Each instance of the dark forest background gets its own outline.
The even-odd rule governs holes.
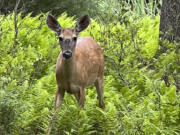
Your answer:
[[[124,8],[123,10],[127,11],[129,7],[132,11],[133,10],[139,6],[139,9],[143,11],[142,14],[147,13],[149,12],[147,8],[148,7],[150,7],[150,5],[154,6],[153,12],[155,12],[152,14],[157,14],[159,11],[161,4],[161,0],[148,0],[141,2],[143,1],[138,0],[132,1],[134,0],[116,0],[114,1],[104,0],[58,0],[21,0],[21,2],[19,3],[17,11],[23,13],[23,15],[25,15],[29,13],[32,13],[32,17],[40,13],[42,13],[51,12],[54,16],[58,16],[64,12],[65,12],[70,16],[74,16],[79,17],[85,14],[88,14],[92,16],[90,17],[96,17],[104,12],[108,6],[111,7],[113,3],[119,4],[115,6],[118,8],[118,5],[122,5],[119,8],[125,7]],[[0,3],[0,14],[4,14],[6,15],[13,12],[14,9],[17,2],[16,0],[1,0]],[[115,10],[119,10],[120,9],[113,9]]]

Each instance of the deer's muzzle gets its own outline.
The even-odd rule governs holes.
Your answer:
[[[67,59],[71,57],[72,55],[72,51],[67,50],[67,52],[66,50],[63,54],[63,57]]]

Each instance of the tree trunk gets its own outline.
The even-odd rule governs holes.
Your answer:
[[[180,0],[163,0],[162,6],[161,9],[160,26],[160,39],[165,39],[171,41],[169,42],[173,42],[175,41],[180,42]]]
[[[164,45],[164,40],[167,40],[172,43],[176,42],[177,47],[176,45],[175,52],[178,57],[180,46],[180,0],[163,0],[162,6],[161,8],[160,25],[160,32],[159,37],[160,41],[159,44],[162,50],[160,50],[162,54],[167,52],[167,48]],[[177,89],[177,91],[180,91],[180,83],[179,79],[180,77],[178,71],[178,69],[175,70],[177,70],[176,74],[172,73],[175,71],[171,71],[168,69],[166,69],[162,78],[164,81],[167,87],[170,86],[169,80],[169,76],[172,76],[174,80],[174,83]],[[177,59],[177,64],[178,66],[180,62],[178,58]]]

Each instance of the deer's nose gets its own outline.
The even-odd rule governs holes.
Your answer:
[[[72,52],[70,51],[66,51],[63,53],[63,57],[67,59],[71,57],[72,56]]]

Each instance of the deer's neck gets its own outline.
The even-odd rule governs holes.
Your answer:
[[[76,67],[75,68],[75,64],[76,58],[74,54],[71,58],[67,59],[63,58],[62,61],[64,72],[67,76],[67,77],[71,76],[74,72]]]

